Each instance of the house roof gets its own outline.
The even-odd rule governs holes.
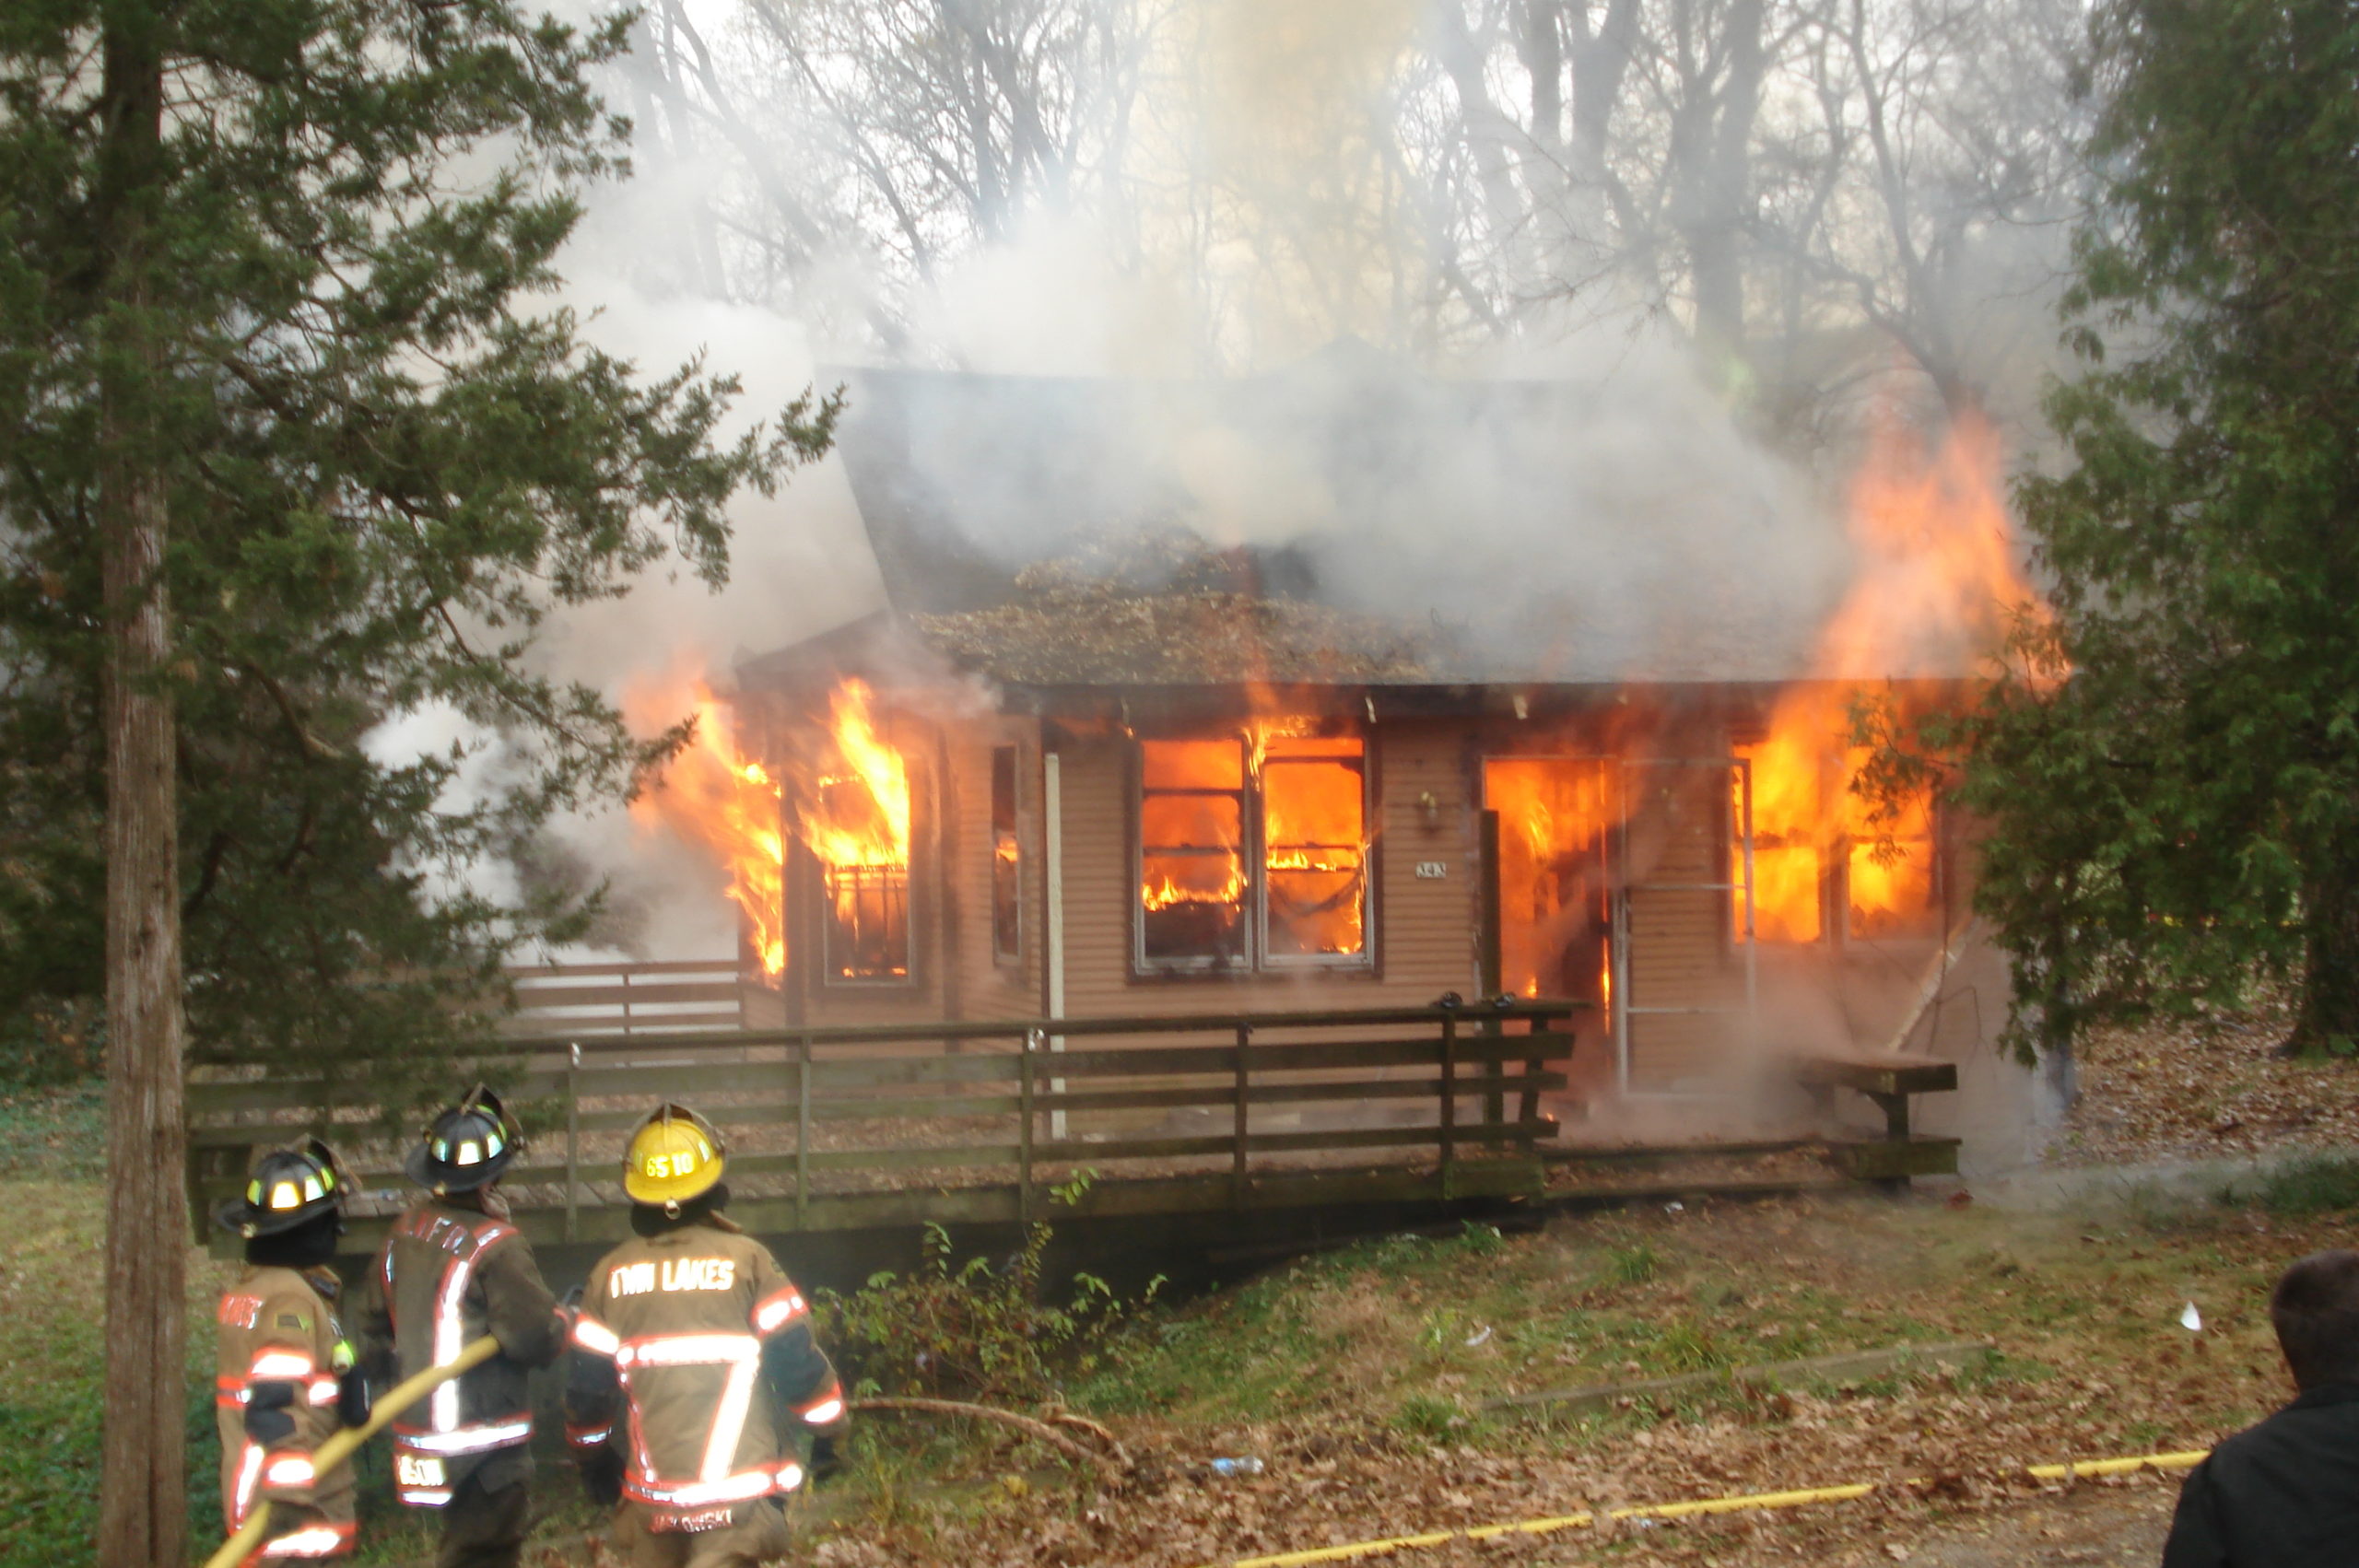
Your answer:
[[[1205,384],[864,369],[845,371],[849,406],[837,441],[889,600],[904,631],[957,666],[1012,684],[1074,685],[1221,683],[1773,682],[1807,673],[1818,628],[1840,591],[1847,554],[1839,527],[1796,492],[1794,475],[1736,435],[1710,399],[1635,409],[1610,389],[1562,381],[1433,381],[1347,344],[1281,375]],[[1194,540],[1167,562],[1131,560],[1097,571],[1127,541]]]

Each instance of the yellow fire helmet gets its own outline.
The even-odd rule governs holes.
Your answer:
[[[718,1129],[701,1115],[683,1106],[666,1102],[634,1129],[625,1151],[623,1184],[627,1195],[636,1202],[672,1208],[704,1195],[722,1177],[727,1146]]]

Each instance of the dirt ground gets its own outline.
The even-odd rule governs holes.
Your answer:
[[[2288,1060],[2273,1054],[2292,1024],[2290,992],[2269,988],[2245,1011],[2209,1010],[2187,1020],[2161,1020],[2095,1030],[2076,1052],[2081,1093],[2049,1160],[2063,1165],[2124,1164],[2359,1147],[2359,1070],[2344,1059]]]
[[[2062,1499],[2039,1501],[1966,1525],[1940,1528],[1901,1559],[1884,1553],[1884,1561],[1903,1561],[1927,1568],[2041,1568],[2050,1564],[2118,1565],[2150,1564],[2158,1562],[2176,1498],[2176,1488],[2153,1486],[2131,1490],[2083,1488]]]

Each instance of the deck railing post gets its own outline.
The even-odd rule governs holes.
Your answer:
[[[1248,1181],[1248,1141],[1250,1124],[1250,1039],[1252,1026],[1240,1023],[1236,1028],[1234,1079],[1232,1181],[1232,1206],[1243,1208]]]
[[[1441,1061],[1439,1118],[1439,1173],[1443,1196],[1448,1197],[1453,1185],[1457,1049],[1456,1016],[1446,1012],[1441,1021]]]
[[[1028,1226],[1032,1220],[1033,1199],[1032,1185],[1036,1042],[1039,1040],[1041,1032],[1036,1029],[1028,1032],[1023,1043],[1019,1063],[1019,1181],[1018,1204],[1020,1223]]]
[[[1545,1071],[1544,1048],[1536,1042],[1545,1034],[1545,1018],[1534,1015],[1529,1022],[1528,1033],[1535,1041],[1523,1063],[1523,1084],[1518,1101],[1518,1120],[1528,1128],[1539,1115],[1538,1076]],[[1535,1153],[1536,1141],[1529,1133],[1519,1141],[1525,1153],[1530,1154]]]
[[[578,1042],[569,1042],[569,1066],[566,1079],[567,1154],[566,1200],[563,1235],[566,1241],[571,1242],[577,1238],[580,1142],[578,1076],[581,1064],[581,1050]]]
[[[798,1229],[807,1224],[810,1179],[809,1155],[812,1132],[812,1069],[813,1041],[808,1030],[799,1036],[797,1059],[795,1176],[795,1213]]]

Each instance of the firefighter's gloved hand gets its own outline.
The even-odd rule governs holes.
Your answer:
[[[585,1492],[591,1501],[601,1507],[610,1507],[619,1503],[624,1471],[622,1457],[609,1445],[601,1445],[582,1452],[578,1462]]]
[[[357,1365],[342,1373],[338,1380],[338,1415],[341,1424],[349,1429],[366,1425],[372,1410],[372,1394],[365,1373]]]
[[[253,1383],[249,1391],[243,1421],[248,1440],[268,1452],[284,1445],[294,1435],[296,1425],[291,1411],[297,1397],[297,1386],[290,1382],[274,1379]]]
[[[808,1458],[808,1473],[814,1484],[832,1479],[842,1472],[844,1465],[833,1433],[823,1433],[813,1441]]]

